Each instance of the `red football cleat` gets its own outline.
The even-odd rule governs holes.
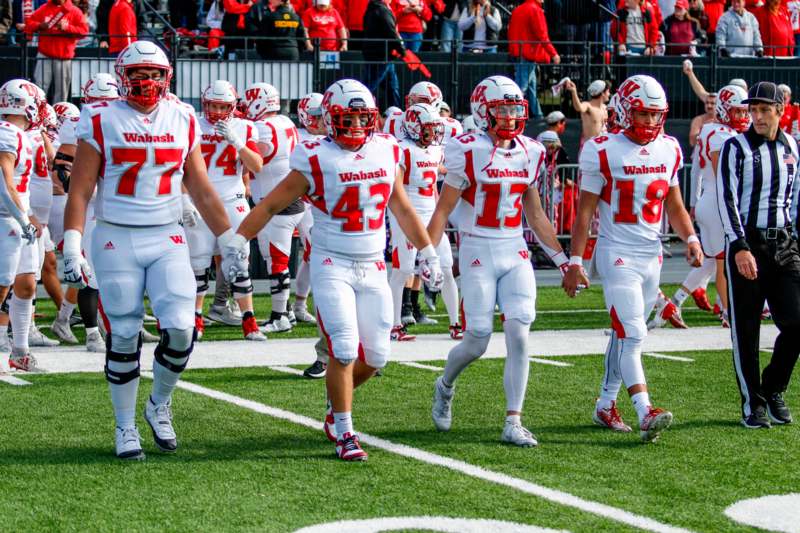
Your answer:
[[[681,315],[680,310],[672,301],[668,301],[661,314],[661,315],[665,320],[669,321],[672,326],[677,329],[688,329],[687,324],[683,320]]]
[[[349,433],[345,433],[342,438],[337,440],[336,445],[336,452],[339,458],[346,461],[366,461],[368,457],[367,453],[361,448],[357,435]]]
[[[461,326],[458,324],[454,324],[449,327],[449,331],[451,339],[458,340],[463,339],[463,332]]]
[[[694,290],[691,294],[697,307],[702,310],[707,311],[712,311],[712,307],[707,297],[706,290],[701,287]]]
[[[323,426],[323,430],[327,438],[332,442],[336,443],[338,439],[337,438],[332,408],[329,404],[327,409]]]
[[[653,442],[659,437],[661,433],[671,425],[673,417],[672,413],[659,408],[654,408],[650,406],[649,411],[640,424],[640,437],[645,442]]]
[[[399,325],[392,328],[390,336],[391,340],[400,342],[411,341],[415,340],[417,336],[408,334],[405,326]]]
[[[609,409],[604,409],[596,408],[593,414],[593,421],[598,425],[619,432],[631,432],[631,427],[624,423],[620,415],[616,405],[616,401],[614,401]]]
[[[204,323],[202,315],[198,313],[195,313],[195,327],[197,334],[197,340],[201,339],[204,333]]]

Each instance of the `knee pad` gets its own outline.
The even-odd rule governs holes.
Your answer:
[[[207,292],[209,288],[209,269],[206,268],[201,271],[195,271],[195,278],[197,286],[197,293],[200,294]]]
[[[488,347],[491,335],[487,334],[483,336],[478,336],[473,332],[464,332],[462,343],[468,354],[476,358],[484,354]]]
[[[271,282],[270,290],[271,294],[278,294],[285,290],[290,290],[290,275],[288,270],[279,273],[270,275],[269,278]]]
[[[141,376],[139,363],[142,344],[142,339],[141,334],[134,337],[128,338],[124,338],[108,335],[106,343],[106,363],[104,367],[104,371],[106,379],[110,384],[123,385]],[[134,363],[137,365],[132,370],[126,371],[120,371],[112,369],[113,363],[118,363],[125,366],[130,363]],[[112,346],[118,350],[120,351],[115,351]]]
[[[179,373],[183,371],[188,363],[188,359],[192,351],[197,336],[195,328],[182,330],[170,328],[160,330],[161,338],[154,352],[154,359],[161,365],[173,372]]]
[[[234,294],[234,297],[240,297],[249,294],[253,293],[253,287],[251,279],[249,275],[242,277],[238,277],[233,281],[232,286],[232,290]]]

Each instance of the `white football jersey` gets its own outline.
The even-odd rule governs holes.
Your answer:
[[[133,226],[152,226],[173,223],[181,218],[181,184],[187,155],[200,143],[199,125],[194,113],[185,105],[162,99],[150,114],[140,113],[123,101],[100,102],[83,106],[77,130],[77,138],[90,144],[100,153],[102,158],[95,210],[97,219],[112,223]]]
[[[445,147],[444,165],[447,170],[445,183],[462,191],[461,199],[453,217],[460,232],[491,238],[509,238],[522,236],[523,196],[529,188],[535,187],[538,178],[543,169],[545,149],[539,142],[521,135],[515,139],[510,149],[495,147],[487,133],[470,133],[459,136]]]
[[[30,203],[32,212],[41,223],[46,224],[49,218],[49,212],[52,205],[53,188],[48,166],[48,162],[41,130],[38,129],[28,130],[27,134],[30,140],[34,155],[33,171],[29,185],[30,189]]]
[[[229,199],[245,193],[245,188],[242,178],[244,166],[234,146],[222,137],[216,134],[215,126],[202,117],[198,119],[201,135],[201,142],[200,147],[208,172],[209,178],[214,188],[222,199]],[[247,147],[258,153],[256,128],[252,122],[236,118],[230,118],[233,129],[245,143]]]
[[[405,132],[403,126],[402,127],[405,111],[396,111],[389,115],[385,120],[383,129],[383,133],[391,135],[398,139],[405,137]]]
[[[300,127],[302,128],[298,128],[299,143],[310,141],[317,141],[325,137],[324,135],[318,135],[310,133],[307,129]]]
[[[600,217],[599,236],[621,249],[634,254],[659,254],[661,250],[660,233],[664,202],[671,187],[678,186],[677,174],[684,163],[679,143],[672,137],[661,135],[654,141],[644,146],[633,142],[623,133],[615,133],[596,137],[585,143],[580,156],[579,165],[582,174],[581,189],[599,195],[601,199],[599,206]]]
[[[416,142],[406,137],[398,142],[401,151],[400,164],[405,189],[413,206],[418,214],[432,214],[435,209],[437,195],[436,184],[439,166],[442,162],[443,154],[443,146],[431,146],[424,148],[418,146]]]
[[[442,117],[441,120],[444,125],[444,134],[442,142],[442,146],[446,146],[451,140],[459,136],[463,133],[463,128],[460,122],[450,117]]]
[[[0,152],[5,152],[13,154],[15,158],[14,177],[14,182],[18,196],[22,205],[22,212],[27,213],[30,208],[30,199],[29,184],[34,164],[34,154],[32,145],[28,136],[25,132],[16,126],[4,121],[0,121]],[[7,217],[11,216],[4,203],[0,201],[0,217]]]
[[[703,125],[698,137],[697,145],[698,149],[698,161],[703,191],[712,194],[716,194],[716,181],[715,170],[712,165],[711,153],[716,152],[720,152],[725,141],[739,134],[734,130],[726,125],[714,122],[710,122]]]
[[[288,174],[290,170],[289,159],[298,141],[299,135],[294,123],[287,117],[283,115],[275,115],[255,122],[259,144],[264,144],[269,147],[267,153],[263,155],[263,166],[261,171],[255,174],[255,186],[252,190],[256,202],[267,196]]]
[[[400,155],[400,149],[395,139],[385,134],[373,134],[372,138],[356,152],[341,149],[330,137],[300,144],[291,156],[291,168],[303,174],[309,182],[308,196],[311,202],[314,222],[312,233],[312,249],[350,259],[365,260],[382,260],[386,244],[385,213],[393,188]]]

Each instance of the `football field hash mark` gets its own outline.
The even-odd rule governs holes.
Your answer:
[[[443,371],[444,368],[431,365],[424,364],[413,362],[399,362],[399,364],[410,367],[415,368],[434,371],[439,372]]]
[[[529,357],[529,360],[536,363],[554,366],[561,367],[569,367],[573,366],[572,364],[560,361],[546,359],[535,357]]]
[[[694,362],[694,359],[686,357],[676,356],[663,354],[652,352],[647,352],[642,355],[654,358],[659,359],[675,361],[682,362]]]
[[[360,433],[360,439],[362,443],[405,457],[449,469],[479,479],[514,489],[553,502],[645,530],[661,533],[688,533],[689,530],[662,523],[647,517],[605,504],[584,499],[569,493],[546,487],[521,479],[479,467],[466,462],[446,457],[402,444],[398,444],[372,435]],[[322,432],[322,422],[318,420],[251,400],[184,381],[178,381],[177,388],[235,405],[262,414],[307,427]],[[152,379],[152,372],[143,372],[141,376]]]
[[[6,375],[0,375],[0,381],[16,386],[25,386],[32,385],[32,383],[28,381],[18,378],[14,376]]]
[[[275,366],[268,366],[269,369],[280,372],[301,376],[303,376],[303,371],[301,370],[286,366],[280,365]]]

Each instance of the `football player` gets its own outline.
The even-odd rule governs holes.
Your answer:
[[[501,308],[507,349],[504,378],[506,401],[506,419],[500,440],[522,447],[536,446],[537,442],[532,433],[522,425],[521,417],[528,377],[527,339],[530,327],[535,317],[535,278],[527,244],[523,237],[523,213],[541,243],[552,250],[554,262],[562,268],[568,261],[558,242],[553,225],[546,217],[537,190],[537,181],[543,169],[545,150],[540,143],[522,135],[528,115],[527,104],[519,87],[506,76],[491,76],[478,84],[470,95],[471,112],[479,131],[459,136],[446,146],[444,164],[447,172],[439,201],[428,226],[432,241],[437,244],[442,240],[447,218],[459,204],[454,216],[461,237],[459,249],[459,267],[461,279],[463,340],[449,352],[443,376],[435,381],[432,414],[434,424],[439,431],[449,431],[452,421],[452,404],[456,379],[466,367],[485,353],[493,328],[495,304]]]
[[[30,372],[39,371],[35,357],[30,354],[28,339],[32,310],[32,301],[36,290],[35,274],[39,264],[36,238],[41,235],[41,226],[34,215],[29,216],[30,204],[30,180],[34,165],[34,151],[26,130],[37,129],[44,113],[45,102],[39,98],[39,88],[32,83],[21,79],[13,79],[0,86],[0,166],[5,181],[0,189],[0,301],[5,300],[10,286],[14,284],[14,293],[11,299],[9,314],[13,332],[13,344],[8,364],[13,369]]]
[[[670,306],[680,308],[690,294],[699,308],[709,311],[713,310],[705,294],[704,284],[716,271],[716,289],[721,305],[719,316],[724,327],[729,327],[727,316],[727,283],[724,271],[724,232],[719,213],[716,188],[716,171],[719,154],[725,141],[739,133],[744,132],[750,125],[750,117],[747,105],[743,103],[748,93],[737,85],[728,85],[719,90],[715,103],[715,120],[703,125],[698,136],[697,148],[701,182],[701,193],[695,208],[695,218],[700,230],[699,234],[703,251],[707,259],[701,267],[692,270],[672,298],[666,300],[661,292],[655,310],[655,316],[648,326],[661,327],[667,321],[673,322],[674,313],[670,314]]]
[[[642,344],[647,333],[646,319],[656,300],[662,260],[660,232],[664,208],[672,226],[687,244],[686,258],[694,267],[702,264],[702,250],[683,202],[677,176],[683,160],[679,143],[662,132],[669,105],[664,90],[656,80],[648,76],[631,76],[619,88],[616,122],[621,131],[595,137],[584,144],[579,163],[582,178],[578,213],[573,227],[570,265],[563,281],[564,290],[573,298],[580,286],[589,284],[582,266],[582,259],[588,238],[590,222],[599,204],[599,234],[592,261],[602,281],[606,306],[611,317],[612,331],[605,357],[605,371],[593,418],[598,425],[617,431],[631,431],[620,416],[615,401],[623,381],[638,415],[641,440],[648,442],[655,440],[672,422],[672,413],[651,405],[641,359]]]
[[[412,86],[405,98],[405,105],[406,109],[412,105],[418,103],[423,103],[432,104],[437,110],[444,97],[438,86],[433,83],[425,81],[421,81]],[[398,109],[387,114],[383,127],[383,132],[391,135],[399,139],[406,135],[402,128],[405,111]]]
[[[349,461],[362,461],[368,459],[353,429],[352,416],[353,389],[365,382],[387,363],[390,350],[390,332],[392,324],[391,293],[387,280],[383,255],[386,239],[384,216],[388,206],[413,245],[420,250],[421,274],[434,285],[441,285],[442,276],[437,255],[422,224],[405,194],[399,169],[400,150],[394,137],[374,132],[378,111],[371,92],[357,80],[345,79],[334,83],[325,91],[322,106],[328,137],[300,144],[291,157],[291,172],[271,193],[254,208],[239,228],[237,238],[244,243],[287,206],[305,194],[311,199],[314,221],[312,236],[311,277],[319,326],[326,338],[331,356],[326,376],[329,405],[324,425],[326,436],[335,443],[338,458]]]
[[[150,41],[137,41],[127,46],[117,57],[115,69],[120,85],[121,100],[97,102],[83,107],[77,129],[78,142],[65,215],[64,247],[64,278],[68,283],[81,284],[96,273],[108,335],[105,370],[116,420],[116,456],[126,459],[140,459],[144,457],[135,420],[136,403],[140,372],[141,334],[144,313],[143,298],[146,291],[160,326],[161,339],[155,349],[152,391],[145,405],[144,417],[152,431],[156,447],[165,452],[175,452],[178,445],[172,422],[171,395],[192,351],[195,339],[194,306],[196,287],[184,230],[178,223],[181,217],[181,185],[185,186],[206,224],[218,238],[225,274],[233,279],[247,273],[247,243],[236,243],[224,206],[208,178],[200,147],[200,128],[193,113],[187,107],[165,98],[173,70],[163,50]],[[86,222],[88,204],[96,189],[95,212],[97,223],[91,239],[92,269],[81,253],[81,234]]]
[[[234,87],[227,80],[217,80],[204,90],[201,97],[203,115],[199,120],[201,140],[200,147],[212,186],[224,203],[229,220],[237,227],[249,211],[249,205],[245,197],[245,186],[242,173],[261,171],[262,161],[258,148],[256,127],[249,121],[233,117],[237,95]],[[185,192],[182,199],[184,224],[197,286],[197,293],[195,305],[195,326],[199,339],[204,331],[203,312],[203,301],[209,286],[209,264],[218,247],[217,238],[196,210],[189,195]],[[249,275],[233,281],[232,292],[243,314],[241,326],[245,340],[265,341],[266,337],[260,331],[253,312],[252,282]]]

